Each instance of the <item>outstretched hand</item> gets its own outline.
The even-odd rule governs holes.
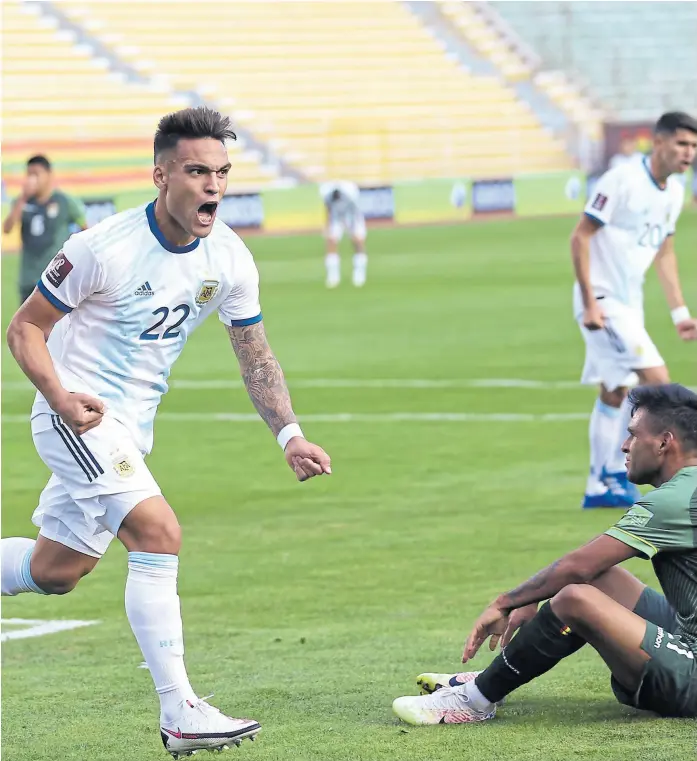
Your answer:
[[[320,447],[297,435],[289,441],[285,450],[285,457],[289,466],[295,473],[298,481],[302,482],[319,475],[332,473],[330,456]]]
[[[504,634],[508,626],[509,614],[492,604],[478,618],[465,644],[461,662],[465,663],[474,657],[486,639],[490,637],[489,649],[493,651]]]

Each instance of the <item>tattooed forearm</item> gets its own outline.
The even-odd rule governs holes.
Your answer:
[[[536,574],[528,580],[514,589],[500,596],[496,603],[499,608],[512,610],[536,602],[548,599],[553,596],[573,580],[565,570],[562,560],[558,560]]]
[[[263,324],[261,322],[244,327],[227,327],[231,342],[239,363],[242,377],[249,395],[258,413],[276,436],[284,426],[296,421],[282,370],[268,344]]]

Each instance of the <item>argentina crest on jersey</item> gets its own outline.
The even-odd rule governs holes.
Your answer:
[[[219,288],[219,281],[213,280],[204,280],[201,285],[195,298],[196,305],[202,306],[212,300],[216,294]]]

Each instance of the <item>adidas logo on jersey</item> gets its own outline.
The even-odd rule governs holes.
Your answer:
[[[150,285],[148,281],[144,282],[134,293],[135,296],[153,296],[154,292]]]

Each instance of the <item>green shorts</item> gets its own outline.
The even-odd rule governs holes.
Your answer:
[[[612,688],[617,698],[621,703],[637,708],[654,712],[667,717],[697,717],[697,656],[695,642],[690,646],[677,634],[668,633],[677,629],[676,614],[663,595],[647,587],[633,612],[647,620],[645,635],[640,648],[651,657],[645,666],[639,686],[633,694],[628,691],[612,677]]]

